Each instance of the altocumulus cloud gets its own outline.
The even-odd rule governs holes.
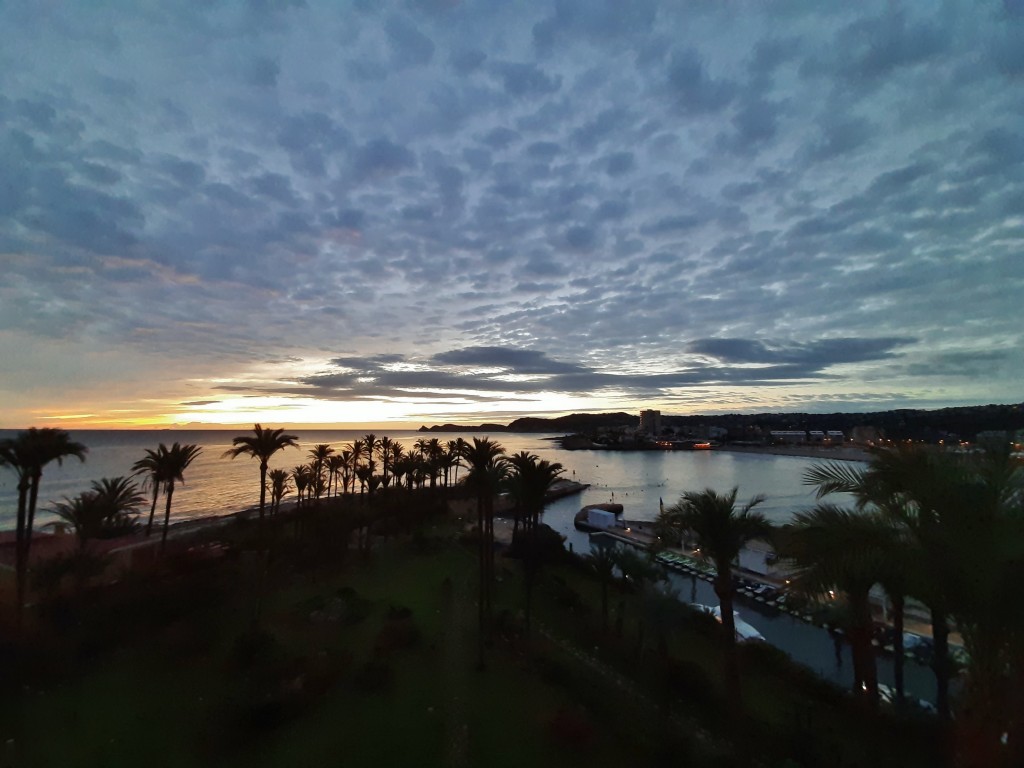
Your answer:
[[[0,351],[14,361],[30,346],[47,365],[0,379],[0,390],[17,422],[46,407],[24,382],[58,380],[67,342],[93,354],[74,363],[90,383],[121,377],[92,394],[99,411],[158,379],[175,405],[213,407],[217,390],[330,398],[524,398],[524,409],[543,407],[530,397],[543,391],[625,407],[657,402],[689,408],[876,406],[887,398],[902,405],[1018,399],[1023,366],[1017,304],[1024,289],[1024,156],[1019,89],[1024,18],[1015,2],[928,2],[902,6],[876,0],[842,8],[674,3],[555,0],[524,4],[423,2],[337,4],[308,2],[183,5],[157,14],[73,5],[0,9]],[[177,362],[188,369],[189,381],[167,381]]]

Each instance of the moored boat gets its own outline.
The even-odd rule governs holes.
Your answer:
[[[623,528],[624,524],[620,518],[624,510],[623,505],[616,503],[602,503],[584,506],[575,516],[574,525],[579,530],[587,532],[603,531],[614,528]]]

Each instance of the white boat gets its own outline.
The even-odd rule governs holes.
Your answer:
[[[737,611],[733,612],[735,628],[735,633],[737,642],[742,642],[765,641],[765,639],[759,631],[743,619]],[[692,608],[709,614],[715,617],[718,622],[722,624],[721,610],[720,606],[710,606],[699,604],[690,604]]]

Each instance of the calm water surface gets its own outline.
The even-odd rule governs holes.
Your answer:
[[[571,531],[572,516],[583,504],[614,500],[624,504],[628,519],[654,520],[661,498],[667,505],[675,502],[683,491],[709,487],[724,491],[738,484],[742,501],[759,492],[768,496],[761,509],[775,521],[785,521],[794,511],[813,505],[813,496],[800,483],[801,474],[812,462],[806,459],[721,452],[633,452],[565,451],[556,447],[548,435],[500,433],[492,436],[510,453],[528,450],[566,466],[565,476],[589,483],[593,486],[581,496],[567,498],[550,507],[545,519],[560,530],[566,520]],[[222,457],[239,431],[73,431],[71,437],[89,447],[85,463],[72,459],[45,467],[37,513],[41,525],[54,518],[48,511],[55,502],[87,490],[92,480],[130,474],[132,464],[160,443],[192,443],[202,447],[202,453],[185,472],[185,483],[176,486],[171,518],[181,520],[240,510],[259,503],[259,464],[252,458],[227,459]],[[274,456],[269,466],[289,469],[308,460],[307,453],[314,444],[327,443],[338,449],[366,434],[358,431],[297,431],[301,449],[285,449]],[[9,469],[0,469],[0,530],[13,528],[16,508],[16,477]],[[410,448],[417,439],[436,436],[444,442],[461,435],[390,431],[387,435]],[[14,436],[14,431],[0,430],[0,438]]]

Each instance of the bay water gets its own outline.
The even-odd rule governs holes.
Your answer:
[[[653,451],[635,452],[563,450],[552,439],[556,435],[499,433],[489,435],[511,454],[525,449],[565,467],[564,477],[591,484],[583,494],[563,499],[549,506],[544,520],[564,534],[575,533],[571,520],[581,505],[609,501],[623,503],[627,519],[653,520],[663,499],[665,506],[676,502],[684,491],[712,488],[722,492],[738,485],[741,503],[754,494],[765,494],[766,500],[759,508],[775,522],[785,522],[796,510],[809,508],[814,502],[813,493],[800,482],[804,470],[814,463],[812,459],[719,451]],[[84,462],[72,458],[45,466],[36,514],[39,526],[55,519],[51,511],[54,503],[87,490],[93,480],[131,474],[132,465],[161,443],[195,444],[202,449],[174,491],[171,522],[223,514],[253,507],[259,501],[259,471],[257,461],[248,457],[224,458],[233,437],[244,433],[237,430],[132,430],[75,430],[70,437],[89,448]],[[367,433],[359,431],[295,431],[301,447],[282,450],[273,457],[269,467],[289,469],[309,461],[308,453],[314,444],[327,443],[338,451]],[[16,474],[8,468],[0,468],[0,531],[14,528],[17,492]],[[418,439],[436,437],[443,442],[461,437],[467,440],[482,434],[427,433],[412,431],[390,431],[386,435],[410,449]],[[0,430],[0,439],[16,435],[14,430]]]

